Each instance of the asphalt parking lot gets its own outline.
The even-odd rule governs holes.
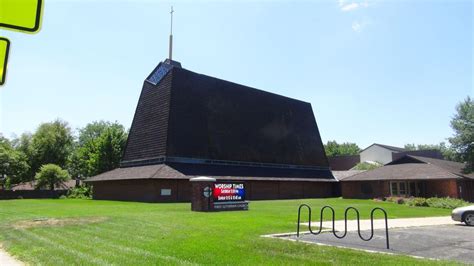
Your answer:
[[[375,230],[374,238],[370,241],[362,241],[359,237],[356,231],[348,232],[347,236],[343,239],[338,239],[330,232],[326,232],[316,236],[309,234],[300,235],[299,239],[308,242],[343,247],[375,251],[394,253],[438,259],[453,260],[471,264],[474,264],[474,227],[469,227],[461,224],[451,225],[425,226],[405,228],[394,228],[389,230],[390,249],[386,250],[386,245],[385,230]],[[296,235],[278,237],[288,239],[297,240]],[[360,232],[366,239],[370,234],[370,230]]]

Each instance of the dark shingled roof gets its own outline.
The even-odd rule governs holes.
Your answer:
[[[306,181],[311,182],[332,181],[336,181],[329,171],[308,169],[287,169],[260,167],[238,166],[216,165],[209,165],[182,163],[169,163],[165,164],[159,164],[140,166],[118,168],[98,175],[90,178],[85,182],[91,182],[115,180],[134,179],[188,179],[198,176],[208,176],[223,180],[239,180],[243,181],[248,180],[286,181]]]
[[[396,164],[402,164],[408,162],[414,162],[430,164],[436,166],[449,172],[454,174],[459,175],[470,178],[474,178],[474,173],[466,174],[463,169],[467,166],[463,163],[456,162],[445,160],[433,158],[417,156],[409,155],[389,163],[389,165]]]
[[[345,170],[343,171],[332,171],[333,176],[337,179],[335,180],[343,180],[352,176],[366,171],[367,170]]]
[[[184,179],[204,175],[229,180],[273,180],[336,181],[331,173],[311,105],[308,103],[200,74],[184,69],[176,62],[165,61],[159,64],[144,82],[130,131],[120,168],[89,178],[87,182],[130,179],[153,179],[180,178]]]
[[[337,171],[343,171],[351,169],[355,166],[360,162],[360,156],[359,154],[357,155],[348,155],[338,156],[328,157],[329,164],[332,170]]]
[[[197,73],[178,67],[172,67],[155,86],[145,80],[136,110],[123,158],[123,165],[133,162],[135,166],[141,160],[151,160],[161,157],[177,157],[280,164],[329,167],[311,105],[308,103]]]
[[[28,181],[30,182],[25,182],[11,186],[11,190],[17,191],[15,190],[35,190],[36,181]],[[68,181],[60,183],[55,185],[55,190],[67,190],[76,186],[76,180],[68,180]],[[51,188],[47,187],[40,188],[40,189],[44,190],[48,190]]]
[[[464,174],[462,171],[464,164],[455,162],[430,158],[408,155],[379,168],[351,176],[341,181],[361,181],[384,180],[419,180],[442,179],[451,179],[474,178],[474,174]]]

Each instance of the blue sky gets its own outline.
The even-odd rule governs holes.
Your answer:
[[[449,123],[457,103],[469,95],[474,96],[473,79],[473,1],[258,1],[197,2],[193,1],[158,2],[154,1],[63,1],[46,0],[42,30],[35,35],[0,30],[0,35],[8,37],[12,42],[7,82],[0,90],[0,132],[8,137],[27,131],[34,131],[39,123],[60,118],[69,122],[73,130],[95,120],[119,121],[128,128],[131,123],[143,80],[159,62],[168,56],[169,6],[174,5],[174,59],[190,70],[305,101],[311,103],[324,142],[331,140],[356,142],[361,148],[375,142],[401,146],[407,143],[427,144],[438,143],[453,135]]]

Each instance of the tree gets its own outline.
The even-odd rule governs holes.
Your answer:
[[[404,148],[407,150],[411,151],[422,150],[436,150],[440,152],[443,155],[444,159],[452,161],[458,161],[459,159],[456,153],[452,148],[447,146],[445,142],[441,142],[438,144],[417,144],[419,145],[411,144],[405,144]]]
[[[454,131],[454,136],[449,139],[449,143],[450,142],[454,150],[459,154],[459,158],[464,162],[466,162],[466,168],[463,170],[467,173],[474,172],[474,101],[468,96],[465,100],[459,103],[456,107],[456,113],[451,121],[451,126]]]
[[[384,165],[383,164],[378,162],[370,163],[372,162],[360,162],[362,163],[358,163],[357,165],[353,167],[353,169],[358,170],[372,170],[380,167]]]
[[[107,171],[111,170],[118,167],[124,150],[127,138],[127,135],[123,127],[110,127],[101,135],[98,147],[97,174]]]
[[[54,187],[63,183],[69,180],[70,176],[68,172],[64,170],[59,166],[54,164],[47,164],[40,167],[39,172],[35,176],[36,184],[36,188],[44,188],[49,187],[50,190],[54,190]]]
[[[32,138],[32,134],[28,133],[22,133],[20,137],[13,139],[11,143],[12,143],[13,148],[14,148],[17,150],[22,152],[28,156],[30,156],[32,153],[31,146]]]
[[[22,182],[28,174],[29,167],[26,155],[19,151],[17,151],[11,146],[11,142],[7,139],[0,135],[0,186],[3,188],[8,187],[12,184],[16,184]]]
[[[12,145],[13,148],[17,151],[21,153],[25,156],[27,161],[29,165],[34,161],[32,147],[31,142],[32,138],[32,134],[30,133],[23,133],[20,137],[16,138],[11,141]],[[31,181],[34,177],[35,173],[35,169],[29,166],[27,172],[25,172],[22,181]]]
[[[71,161],[70,170],[75,176],[82,177],[93,176],[118,167],[124,150],[127,138],[127,134],[123,126],[116,122],[114,123],[100,121],[90,123],[80,130],[78,145]]]
[[[328,141],[324,146],[326,153],[328,157],[338,156],[349,155],[358,155],[361,149],[354,143],[345,142],[341,144],[339,144],[335,141]]]
[[[106,129],[112,127],[118,127],[118,128],[122,127],[121,125],[116,122],[117,123],[112,123],[104,121],[100,120],[102,121],[94,121],[91,123],[87,124],[84,128],[80,129],[79,128],[78,146],[82,146],[86,144],[91,141],[93,141],[99,138]]]
[[[413,151],[417,150],[417,146],[413,143],[414,144],[406,144],[404,145],[404,149],[411,151]]]
[[[59,120],[53,121],[55,122],[41,124],[31,138],[31,166],[33,172],[37,172],[40,167],[45,164],[55,164],[63,168],[65,168],[70,157],[70,153],[72,152],[73,142],[73,138],[70,127],[67,122]]]

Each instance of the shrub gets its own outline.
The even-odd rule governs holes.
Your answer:
[[[84,185],[80,185],[82,186],[79,186],[72,188],[68,191],[67,198],[78,199],[91,199],[92,197],[92,190],[90,186]]]
[[[425,198],[417,197],[410,197],[412,198],[408,198],[405,200],[405,204],[409,206],[423,207],[427,207],[429,206],[426,199]]]
[[[396,197],[387,197],[384,199],[388,202],[391,202],[399,204],[404,204],[409,206],[420,207],[431,207],[438,208],[453,209],[455,208],[469,205],[469,203],[461,199],[449,198],[450,197],[444,198],[440,198],[434,197],[430,198],[412,197],[408,198]]]
[[[384,165],[378,162],[360,162],[362,163],[358,163],[355,167],[354,165],[353,169],[358,170],[372,170],[380,167]]]
[[[36,188],[40,188],[49,187],[50,190],[54,190],[55,186],[64,182],[70,179],[69,173],[68,172],[57,165],[53,164],[47,164],[42,166],[41,166],[40,170],[35,176],[35,180],[37,181],[36,186]]]
[[[400,197],[387,197],[386,196],[385,201],[390,202],[396,203],[399,204],[403,204],[404,202],[404,198]]]
[[[430,198],[426,199],[427,204],[429,207],[442,208],[449,209],[453,209],[455,208],[469,205],[469,203],[461,199],[449,198],[450,197],[444,198],[440,198],[432,197],[434,198]]]
[[[394,199],[396,197],[386,197],[385,196],[384,201],[389,202],[395,202]]]

